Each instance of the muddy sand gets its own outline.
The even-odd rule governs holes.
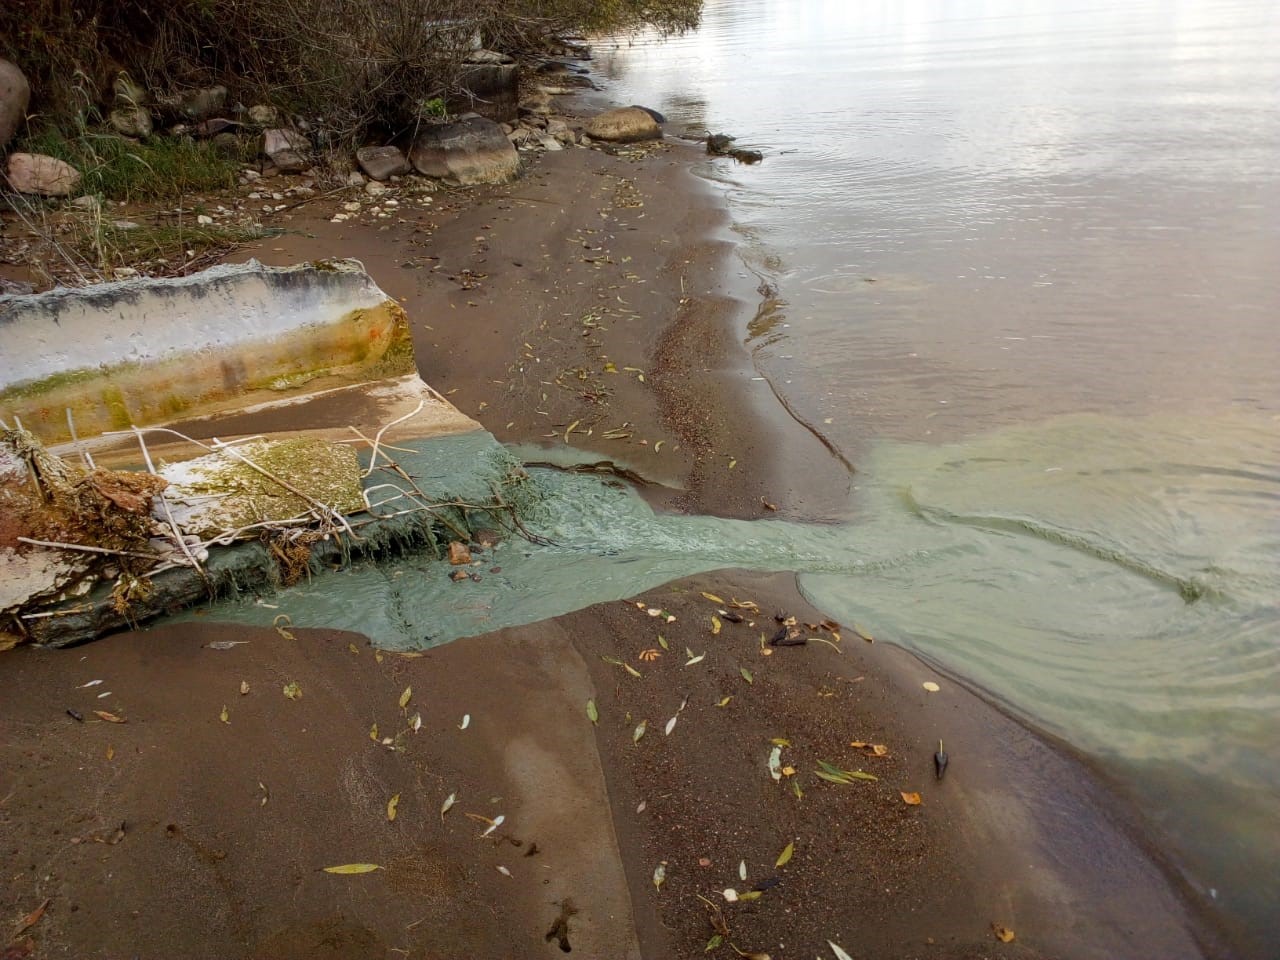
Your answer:
[[[365,637],[320,630],[268,631],[209,624],[164,624],[66,651],[15,650],[0,656],[0,907],[2,957],[421,958],[836,956],[828,940],[857,958],[959,957],[1174,958],[1228,955],[1183,890],[1131,830],[1124,808],[1079,762],[902,651],[829,625],[800,598],[793,576],[724,571],[677,582],[642,596],[408,655],[376,651]],[[775,402],[740,343],[757,282],[732,257],[719,198],[692,175],[695,148],[671,143],[610,153],[574,149],[539,157],[519,182],[401,203],[393,218],[332,223],[322,201],[297,210],[286,233],[242,254],[275,263],[354,254],[410,314],[423,377],[528,459],[580,464],[633,477],[660,509],[818,520],[839,514],[848,497],[849,470]],[[796,617],[802,646],[770,648],[777,613]],[[816,775],[821,761],[876,778],[831,782]],[[933,772],[939,737],[951,759],[943,780]],[[377,866],[360,874],[325,872],[348,863]]]

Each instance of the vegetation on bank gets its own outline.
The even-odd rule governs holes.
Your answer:
[[[463,60],[477,40],[488,48],[516,55],[546,49],[568,34],[647,27],[676,32],[697,25],[702,0],[377,0],[84,0],[10,0],[0,5],[0,56],[18,63],[31,81],[34,130],[53,125],[65,131],[103,114],[116,78],[123,70],[147,90],[177,92],[214,84],[225,85],[239,103],[267,102],[308,119],[324,137],[350,143],[380,129],[390,131],[419,117],[423,105],[460,90]]]

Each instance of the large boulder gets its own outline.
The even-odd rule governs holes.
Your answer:
[[[301,132],[285,128],[271,128],[263,132],[263,153],[279,171],[286,173],[295,173],[303,171],[311,165],[310,161],[311,143]]]
[[[14,137],[25,121],[30,98],[30,86],[24,74],[16,65],[4,59],[0,59],[0,150]]]
[[[417,136],[410,151],[410,162],[418,172],[431,177],[454,180],[462,184],[495,183],[513,179],[518,173],[520,164],[518,154],[498,123],[473,114],[452,123],[424,128]]]
[[[393,176],[400,176],[410,172],[409,162],[402,150],[394,146],[368,146],[357,149],[356,154],[357,163],[366,175],[376,181],[384,181]]]
[[[593,139],[610,142],[627,143],[662,138],[662,130],[652,111],[638,106],[629,106],[608,111],[590,119],[585,126],[585,133]]]
[[[11,187],[20,193],[54,197],[71,195],[77,191],[82,175],[68,163],[50,156],[27,153],[14,153],[8,159],[7,176]]]
[[[487,50],[476,50],[469,54],[462,65],[459,79],[462,92],[450,98],[449,105],[453,110],[474,112],[497,122],[512,121],[518,116],[519,98],[519,67],[510,56]]]

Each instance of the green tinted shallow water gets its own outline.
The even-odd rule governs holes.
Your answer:
[[[1212,897],[1276,895],[1273,865],[1280,850],[1280,606],[1280,432],[1272,419],[1246,415],[1198,420],[1075,415],[946,445],[882,442],[872,449],[855,490],[848,523],[822,524],[655,515],[635,493],[590,477],[535,469],[527,525],[551,545],[510,538],[475,568],[481,582],[453,583],[447,563],[419,556],[328,573],[267,600],[217,604],[216,619],[263,624],[287,612],[295,625],[359,630],[387,649],[416,649],[641,593],[683,575],[726,567],[798,571],[803,592],[836,619],[859,622],[956,672],[1014,710],[1122,773],[1127,786],[1170,832]],[[495,440],[483,434],[435,442],[408,466],[428,489],[483,489],[483,480],[456,468],[502,457]],[[1186,802],[1168,804],[1170,790]]]

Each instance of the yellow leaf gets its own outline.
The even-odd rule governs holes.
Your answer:
[[[386,811],[388,821],[390,822],[396,819],[398,803],[401,796],[397,793],[388,801]]]
[[[412,688],[410,686],[405,688],[398,701],[401,709],[406,708],[412,697]]]
[[[904,802],[908,805],[920,805],[922,801],[921,795],[917,792],[910,792],[900,791],[900,794]]]
[[[221,722],[229,724],[229,712],[227,706],[224,704],[220,713],[219,718]]]
[[[379,651],[375,651],[375,659],[376,663],[380,664],[383,662],[384,658],[383,654]]]
[[[874,744],[870,746],[874,756],[881,757],[885,756],[889,753],[887,746],[880,744]]]
[[[353,863],[322,868],[324,872],[342,875],[352,875],[369,873],[383,868],[379,865],[367,863]]]
[[[113,760],[115,753],[113,745],[108,745],[106,752],[106,759],[109,761]]]
[[[782,771],[783,775],[789,777],[795,775],[796,771],[794,767],[789,765],[782,766]]]
[[[109,712],[101,710],[93,710],[94,714],[104,721],[112,723],[123,724],[127,722],[126,719]]]
[[[273,626],[281,637],[288,640],[295,640],[295,635],[284,627],[288,626],[292,626],[291,618],[286,614],[279,614],[273,620]]]
[[[717,616],[711,616],[711,631],[713,635],[719,634],[721,627],[721,622]]]
[[[735,468],[737,463],[736,459],[731,459],[728,464],[728,469],[732,470]]]
[[[296,701],[302,697],[302,690],[300,686],[297,682],[291,682],[283,687],[283,693],[288,699]]]
[[[701,596],[710,601],[721,605],[726,604],[724,600],[718,596],[707,592],[702,592]]]
[[[355,655],[359,655],[359,650],[354,643],[349,643],[348,648],[351,653]]]
[[[250,686],[247,681],[242,680],[240,686],[240,695],[247,695],[250,691]]]
[[[378,725],[375,721],[372,725],[369,732],[369,737],[372,741],[377,742],[379,741],[379,732]]]
[[[1009,943],[1015,940],[1015,935],[1014,931],[997,922],[993,922],[992,927],[994,934],[999,941],[1003,943]]]
[[[575,420],[566,428],[564,435],[564,442],[569,443],[569,437],[574,430],[579,424],[581,420]]]
[[[728,705],[728,703],[732,700],[732,696],[726,696],[716,703],[715,705],[722,708]]]
[[[786,747],[791,746],[791,742],[785,738],[771,738],[770,743],[777,746]]]
[[[927,681],[922,683],[922,687],[929,692],[937,692],[941,689],[938,684],[932,681]]]
[[[738,895],[738,901],[750,901],[758,899],[762,896],[761,891],[747,891],[749,892],[742,893]]]
[[[781,852],[776,861],[775,866],[780,868],[786,865],[792,857],[794,852],[794,843],[790,842]]]

